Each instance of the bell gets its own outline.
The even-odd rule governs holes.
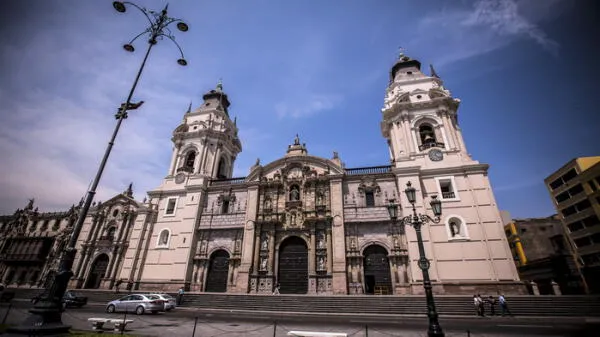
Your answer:
[[[433,142],[436,140],[430,135],[426,135],[424,139],[424,143],[428,143]]]

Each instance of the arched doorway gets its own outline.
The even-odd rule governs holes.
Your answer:
[[[106,254],[100,254],[95,260],[92,265],[86,282],[84,288],[89,289],[98,289],[100,286],[102,278],[104,278],[108,266],[109,258]]]
[[[388,256],[386,249],[378,245],[371,245],[364,250],[363,255],[364,257],[363,262],[364,276],[365,294],[392,294],[392,287],[390,267]]]
[[[229,253],[224,250],[216,250],[211,256],[209,264],[206,284],[205,289],[206,292],[227,292],[227,282],[229,267]]]
[[[308,291],[308,249],[306,243],[303,239],[294,236],[283,241],[280,246],[279,253],[278,282],[280,286],[280,293],[285,294],[306,294]]]

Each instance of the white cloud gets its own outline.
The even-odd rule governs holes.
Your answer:
[[[428,14],[418,22],[415,35],[408,45],[413,49],[420,50],[432,50],[434,62],[437,66],[441,66],[490,52],[504,47],[519,39],[530,39],[556,57],[559,47],[557,42],[549,38],[536,23],[546,18],[539,13],[543,13],[547,16],[553,15],[556,10],[558,1],[547,2],[543,1],[536,1],[526,2],[528,11],[521,11],[520,7],[523,3],[513,0],[480,0],[474,2],[471,8],[459,8],[455,6],[450,9]],[[531,7],[537,7],[541,10],[534,15],[525,16],[522,12],[531,12]]]
[[[342,95],[325,95],[309,94],[302,98],[280,102],[275,105],[275,110],[279,118],[289,117],[292,118],[298,118],[307,117],[323,111],[331,110],[342,102]]]

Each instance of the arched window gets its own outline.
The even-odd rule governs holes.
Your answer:
[[[465,220],[461,217],[457,215],[451,215],[447,217],[445,222],[448,236],[449,240],[465,240],[469,239],[468,231],[467,226]]]
[[[424,124],[419,127],[419,132],[421,143],[425,148],[435,146],[436,142],[436,138],[435,133],[432,126],[428,124]]]
[[[156,246],[162,248],[166,248],[169,246],[170,238],[170,230],[168,229],[163,229],[159,234]]]
[[[228,166],[227,159],[224,157],[226,156],[221,156],[221,157],[219,161],[217,172],[217,179],[226,179],[228,176]]]
[[[289,200],[292,201],[299,201],[300,199],[300,189],[298,185],[292,185],[290,188],[289,196]]]
[[[185,160],[184,167],[192,169],[194,168],[195,159],[196,157],[196,153],[195,151],[191,151],[191,152],[187,154]]]

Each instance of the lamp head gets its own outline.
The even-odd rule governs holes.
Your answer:
[[[437,195],[432,195],[431,197],[432,199],[430,203],[431,206],[434,214],[436,217],[440,217],[442,213],[442,207],[441,202],[438,198],[437,200]]]
[[[183,32],[187,32],[189,30],[189,26],[186,23],[182,22],[178,22],[177,25],[176,25],[179,30]]]
[[[390,200],[389,204],[387,205],[387,209],[391,220],[394,221],[396,221],[398,217],[398,204],[393,201],[395,200]]]
[[[123,2],[119,1],[114,1],[113,4],[114,9],[121,13],[124,13],[126,10],[126,8]]]
[[[134,49],[133,45],[129,44],[125,44],[123,47],[126,51],[130,52],[134,52],[135,48]]]
[[[177,60],[177,63],[182,66],[186,66],[188,64],[186,60],[182,58],[181,58]]]
[[[405,190],[405,193],[409,202],[409,203],[414,204],[416,201],[416,189],[413,187],[412,186],[410,181],[406,183],[407,187]]]

